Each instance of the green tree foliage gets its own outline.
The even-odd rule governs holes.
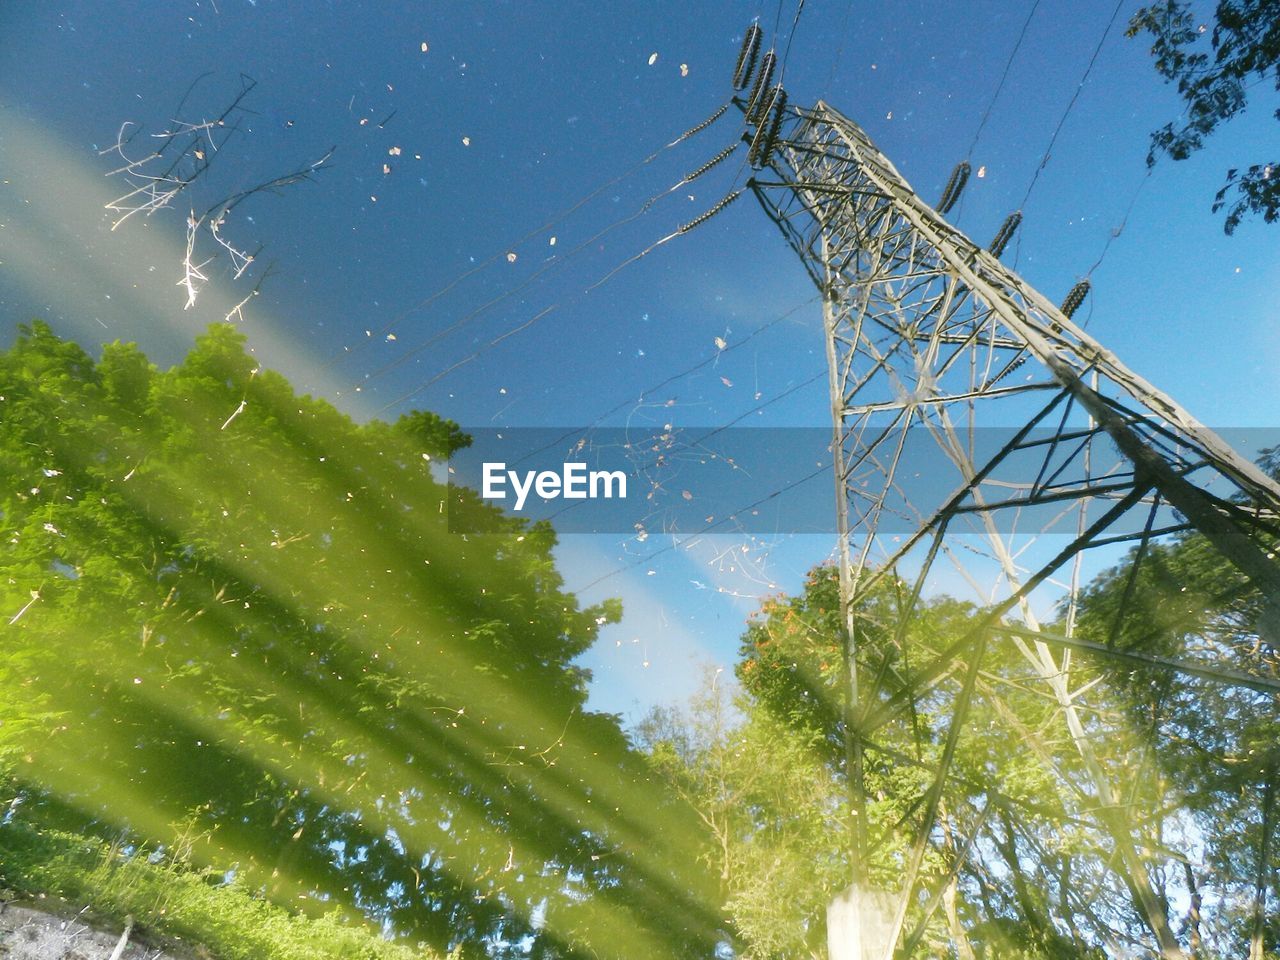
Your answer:
[[[1240,957],[1256,940],[1255,960],[1275,952],[1274,919],[1256,920],[1256,885],[1262,876],[1273,898],[1274,872],[1258,872],[1267,828],[1274,832],[1275,697],[1161,668],[1131,668],[1103,655],[1069,655],[1022,636],[987,630],[982,610],[941,596],[914,604],[904,583],[886,576],[856,611],[855,632],[864,708],[852,715],[864,745],[869,883],[894,897],[927,830],[919,879],[930,900],[910,903],[902,935],[912,957],[1089,958],[1112,956]],[[815,570],[801,595],[768,601],[743,635],[736,699],[727,702],[722,679],[682,711],[658,710],[639,728],[640,740],[656,768],[704,819],[702,856],[722,877],[721,896],[742,956],[783,960],[824,956],[826,904],[850,882],[853,843],[838,585],[833,569]],[[1124,608],[1117,645],[1157,657],[1191,657],[1258,676],[1277,676],[1275,653],[1250,625],[1261,610],[1257,597],[1198,537],[1189,536],[1153,551],[1130,587],[1133,557],[1093,581],[1076,612],[1080,637],[1099,640]],[[923,815],[955,716],[962,716],[953,758],[932,823]],[[976,652],[982,656],[968,704],[962,702],[963,679]],[[1044,626],[1049,634],[1065,630],[1065,621]],[[947,668],[926,679],[940,657]]]
[[[1210,679],[1188,672],[1138,664],[1110,673],[1132,729],[1142,731],[1163,779],[1183,787],[1177,794],[1186,822],[1184,829],[1198,838],[1198,858],[1184,867],[1187,897],[1202,888],[1226,909],[1195,932],[1200,942],[1224,955],[1270,956],[1280,952],[1280,879],[1271,865],[1276,847],[1276,791],[1280,784],[1280,707],[1275,692]],[[1082,596],[1079,625],[1081,635],[1121,650],[1233,671],[1238,676],[1280,680],[1280,647],[1258,624],[1264,615],[1264,597],[1198,533],[1133,549],[1122,562],[1096,579]],[[1259,464],[1273,476],[1280,476],[1280,447],[1265,452]]]
[[[297,908],[365,916],[397,937],[476,955],[679,957],[705,951],[718,923],[684,850],[693,822],[647,782],[614,717],[586,711],[586,674],[572,662],[621,611],[615,602],[584,610],[562,588],[549,529],[494,517],[485,537],[450,534],[449,515],[488,509],[469,493],[441,485],[432,465],[466,441],[455,426],[427,413],[360,425],[258,366],[231,325],[212,326],[181,365],[159,372],[134,345],[112,344],[97,361],[37,322],[0,359],[0,612],[0,769],[25,798],[20,815],[46,825],[163,845],[192,820],[206,838],[192,853],[198,862],[233,870],[239,884]]]
[[[1202,147],[1206,138],[1223,123],[1242,113],[1257,94],[1253,87],[1263,82],[1280,91],[1280,3],[1275,0],[1218,0],[1211,26],[1200,18],[1197,6],[1188,0],[1165,0],[1139,10],[1131,20],[1128,35],[1150,34],[1155,67],[1166,81],[1175,83],[1187,109],[1184,119],[1168,124],[1153,134],[1149,164],[1162,154],[1183,160]],[[1213,212],[1227,210],[1224,229],[1230,235],[1247,215],[1261,215],[1268,224],[1280,218],[1280,157],[1271,157],[1227,172],[1226,182],[1215,198]]]
[[[813,745],[833,786],[820,802],[845,829],[828,829],[812,838],[839,867],[828,874],[823,888],[803,901],[804,923],[824,945],[826,904],[851,880],[850,850],[857,841],[851,821],[845,724],[854,723],[863,743],[867,873],[870,884],[895,903],[919,842],[921,883],[937,894],[932,911],[909,911],[903,935],[914,956],[1035,956],[1090,957],[1099,955],[1084,932],[1063,933],[1052,921],[1054,908],[1042,902],[1051,889],[1030,875],[1022,846],[1027,836],[1048,836],[1065,843],[1071,833],[1055,790],[1051,758],[1011,748],[1010,720],[1018,718],[1018,743],[1052,718],[1051,705],[1004,681],[1018,675],[1008,650],[989,651],[966,715],[934,822],[926,823],[930,787],[941,762],[952,720],[961,709],[959,679],[973,650],[964,647],[982,611],[944,596],[913,605],[907,584],[893,576],[862,600],[854,625],[863,702],[858,712],[846,714],[847,667],[842,650],[838,578],[833,568],[820,568],[812,574],[802,595],[768,603],[746,631],[738,673],[751,713]],[[938,657],[959,647],[964,654],[952,653],[951,682],[921,684],[921,671]],[[768,955],[803,957],[799,951]],[[797,869],[814,855],[806,851]]]
[[[744,633],[734,699],[728,699],[723,681],[698,696],[685,712],[658,710],[639,729],[640,742],[659,771],[705,820],[704,858],[722,877],[722,899],[742,956],[793,959],[826,956],[826,909],[831,900],[851,882],[850,848],[855,832],[850,812],[845,736],[844,665],[839,627],[838,584],[830,567],[812,573],[802,595],[768,601]],[[921,827],[921,805],[940,750],[939,730],[951,698],[941,696],[883,722],[865,760],[870,877],[874,887],[895,892],[912,842]],[[931,645],[952,643],[973,612],[965,605],[945,599],[924,609],[912,635],[917,642],[902,642],[895,632],[900,584],[895,582],[867,602],[860,619],[861,666],[882,675],[885,699],[900,691]],[[971,778],[951,795],[951,825],[964,824],[975,814],[970,801],[983,791]],[[955,893],[942,858],[930,851],[921,865],[926,875]],[[945,910],[927,923],[927,943],[938,942],[949,920]]]
[[[638,725],[635,735],[656,769],[680,799],[698,812],[704,826],[704,841],[697,850],[701,862],[720,879],[720,896],[730,927],[730,940],[737,949],[753,956],[803,957],[824,956],[822,915],[830,892],[841,887],[845,861],[830,839],[846,832],[847,817],[840,785],[822,761],[820,748],[813,740],[760,710],[744,717],[737,711],[747,703],[728,694],[730,679],[711,675],[685,710],[658,707]]]

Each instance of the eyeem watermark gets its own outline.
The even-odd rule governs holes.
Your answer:
[[[508,534],[522,522],[549,522],[557,534],[620,534],[641,539],[656,534],[831,534],[837,532],[830,427],[696,427],[634,424],[624,427],[485,427],[467,431],[473,443],[452,452],[447,465],[448,488],[441,505],[452,534]],[[964,434],[965,462],[959,461],[928,424],[885,435],[896,456],[866,455],[846,461],[851,518],[860,536],[874,519],[876,537],[911,536],[938,506],[960,496],[955,523],[979,536],[986,529],[971,514],[976,501],[996,506],[993,521],[1003,533],[1040,529],[1075,538],[1081,517],[1071,498],[1084,463],[1079,443],[1053,444],[1053,427],[1022,435],[1014,428],[977,428]],[[1133,468],[1104,435],[1090,445],[1090,476],[1122,484]],[[1280,443],[1280,427],[1221,431],[1227,442],[1251,457]],[[1137,527],[1114,531],[1114,536],[1180,522],[1163,503],[1153,523],[1144,510],[1132,515]],[[1088,523],[1116,503],[1104,483],[1100,493],[1078,500]],[[1087,419],[1076,425],[1092,434]],[[879,436],[879,421],[867,436]],[[884,430],[894,422],[886,413]]]
[[[585,462],[564,463],[559,473],[551,470],[521,472],[507,469],[506,462],[484,462],[483,467],[482,497],[487,500],[505,500],[508,495],[505,488],[509,482],[514,495],[514,511],[522,511],[531,490],[544,501],[559,498],[570,500],[605,499],[625,499],[627,495],[627,476],[620,470],[588,470]]]

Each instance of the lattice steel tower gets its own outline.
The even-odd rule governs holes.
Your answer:
[[[1150,935],[1149,948],[1166,958],[1185,956],[1151,877],[1152,863],[1139,825],[1125,806],[1101,720],[1089,713],[1087,695],[1073,686],[1073,654],[1109,664],[1158,663],[1160,658],[1075,635],[1076,599],[1091,556],[1113,564],[1128,552],[1135,572],[1159,542],[1194,533],[1262,597],[1257,630],[1274,645],[1280,644],[1280,571],[1274,550],[1280,530],[1280,487],[1167,396],[1134,373],[1070,318],[1089,290],[1081,283],[1058,308],[998,259],[1021,217],[1013,214],[985,249],[943,219],[964,186],[968,165],[959,166],[937,208],[924,203],[860,127],[827,104],[789,108],[766,57],[751,93],[741,99],[755,175],[749,185],[823,295],[840,546],[840,589],[849,671],[844,731],[851,796],[852,886],[831,914],[833,958],[887,957],[914,949],[941,894],[921,864],[964,857],[962,839],[938,827],[963,725],[984,688],[982,660],[999,643],[1024,671],[1019,679],[1054,704],[1072,760],[1057,762],[1071,810],[1088,819],[1115,853],[1114,868]],[[865,875],[875,830],[867,821],[862,769],[878,729],[946,685],[951,718],[932,765],[932,780],[914,816],[914,837],[900,857],[903,881],[887,889]],[[904,598],[895,641],[907,643],[914,613],[929,593],[971,585],[979,612],[975,627],[898,683],[887,682],[894,669],[860,649],[862,603],[890,580]],[[1276,678],[1222,670],[1209,658],[1164,665],[1263,691],[1275,708]],[[952,825],[972,841],[990,809],[950,812]],[[734,81],[746,87],[743,62]]]

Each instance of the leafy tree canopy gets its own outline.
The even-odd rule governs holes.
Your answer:
[[[1220,0],[1215,7],[1211,28],[1200,16],[1198,5],[1186,0],[1167,0],[1139,9],[1130,22],[1128,35],[1150,34],[1155,67],[1164,79],[1175,84],[1187,107],[1184,118],[1153,133],[1149,164],[1162,154],[1183,160],[1203,146],[1206,138],[1222,124],[1246,110],[1256,85],[1265,83],[1280,92],[1280,0]],[[1245,168],[1231,168],[1213,203],[1214,213],[1227,209],[1224,230],[1230,235],[1248,215],[1260,215],[1269,224],[1280,218],[1280,157],[1262,157]],[[1280,121],[1280,108],[1274,114]]]
[[[692,822],[647,782],[614,717],[585,709],[587,675],[573,660],[620,611],[616,601],[584,610],[561,586],[550,529],[497,518],[479,538],[449,533],[450,513],[489,509],[471,495],[439,483],[434,464],[467,441],[455,425],[426,412],[358,425],[323,401],[296,395],[282,376],[260,368],[232,325],[213,325],[179,366],[159,372],[133,344],[109,344],[98,361],[36,322],[0,358],[0,601],[6,641],[0,647],[0,773],[25,800],[20,814],[32,822],[164,849],[180,828],[199,837],[191,856],[294,908],[367,917],[397,938],[477,955],[678,957],[705,950],[718,922],[699,890],[700,873],[684,854]]]
[[[1274,695],[1169,668],[1182,659],[1273,680],[1280,676],[1275,650],[1255,629],[1262,599],[1200,536],[1187,534],[1130,554],[1087,586],[1076,609],[1076,636],[1166,661],[1151,668],[1097,653],[1073,655],[1015,634],[991,631],[968,705],[958,695],[985,611],[940,595],[914,604],[909,586],[891,575],[861,600],[855,618],[862,709],[849,714],[836,571],[815,569],[801,595],[768,600],[744,633],[734,694],[719,674],[684,709],[657,709],[637,731],[654,768],[702,818],[702,860],[721,876],[721,896],[740,955],[796,959],[824,956],[826,905],[850,882],[854,827],[846,737],[851,724],[862,735],[869,885],[895,900],[915,846],[926,836],[920,886],[931,895],[910,903],[898,955],[920,957],[1090,958],[1113,956],[1270,957],[1280,942],[1272,905],[1279,893],[1268,852],[1275,829],[1278,714]],[[954,719],[965,711],[933,823],[922,815]],[[947,666],[940,678],[923,681],[940,656]],[[1047,634],[1067,631],[1065,614]],[[1262,464],[1277,467],[1275,451]]]

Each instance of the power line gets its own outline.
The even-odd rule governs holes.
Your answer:
[[[812,376],[795,384],[764,402],[746,411],[727,423],[715,428],[695,439],[687,442],[686,447],[690,449],[696,449],[708,440],[754,414],[758,413],[804,388],[827,376],[827,371],[822,369]],[[563,507],[546,519],[552,521],[569,511],[585,505],[588,501],[580,500],[575,503]],[[648,463],[636,467],[637,473],[657,467],[657,463]],[[549,448],[545,446],[521,458],[517,464]],[[736,510],[733,515],[739,514],[743,510]],[[562,442],[563,437],[554,442]]]
[[[818,465],[814,471],[767,494],[752,503],[737,509],[700,530],[689,534],[687,539],[692,539],[709,533],[729,522],[736,520],[739,515],[750,511],[808,482],[818,476],[827,474],[831,468],[831,463]],[[604,581],[644,563],[651,562],[654,557],[670,552],[683,542],[675,539],[676,534],[672,534],[672,542],[665,546],[605,573],[583,586],[572,590],[575,594],[584,592]]]
[[[1026,36],[1032,20],[1042,0],[1035,0],[1023,24],[1014,46],[1011,51],[1000,78],[980,121],[965,158],[971,158],[995,104],[1003,89],[1017,55]]]
[[[1090,277],[1101,265],[1109,252],[1112,245],[1123,233],[1140,196],[1155,170],[1154,165],[1148,163],[1144,174],[1131,196],[1118,225],[1111,230],[1097,259],[1089,269],[1086,278]],[[1184,107],[1179,119],[1185,118],[1189,108]]]
[[[633,213],[616,220],[581,242],[562,257],[551,259],[520,283],[495,296],[363,378],[357,388],[401,366],[443,338],[469,324],[487,309],[525,290],[547,272],[562,265],[612,231],[638,219],[647,213],[655,203],[699,177],[730,155],[737,146],[736,142],[671,186],[652,195]],[[690,231],[722,210],[737,196],[731,193],[697,218],[679,226],[676,230],[616,265],[583,291],[583,296],[602,285],[623,269],[667,242]],[[454,369],[474,359],[506,338],[517,333],[559,307],[562,303],[558,302],[544,310],[531,320],[498,336],[468,357],[452,365],[415,389],[415,393],[436,382]],[[412,393],[400,399],[407,399]]]
[[[783,81],[787,64],[794,39],[804,8],[805,0],[798,0],[796,11],[793,20],[786,44],[784,50],[781,66],[779,73],[779,85]]]
[[[783,7],[783,0],[778,0],[776,7],[775,24],[773,30],[773,37],[776,39],[780,29],[781,19]],[[771,52],[774,46],[771,43]]]
[[[568,303],[575,303],[608,281],[622,270],[671,240],[684,236],[722,210],[743,192],[739,190],[728,195],[695,219],[686,223],[615,266],[576,296],[556,302],[544,308],[531,318],[493,338],[468,355],[378,409],[377,416],[417,395],[455,370],[475,360],[505,340],[530,327],[546,316]],[[385,365],[364,379],[365,383],[399,366],[419,353],[442,336],[457,329],[474,318],[477,314],[495,301],[491,301],[465,316],[424,343],[418,345],[405,355]],[[576,253],[619,224],[636,219],[647,211],[648,201],[639,212],[609,226],[578,246],[571,254]],[[536,274],[517,289],[521,289],[536,279]],[[516,291],[509,291],[495,299],[503,299]]]
[[[1126,227],[1131,214],[1144,188],[1152,175],[1154,168],[1148,166],[1144,175],[1133,193],[1118,225],[1111,230],[1096,261],[1090,267],[1085,276],[1089,278],[1100,267],[1107,255],[1114,241],[1120,237]]]
[[[632,176],[663,153],[696,135],[712,125],[727,111],[731,101],[726,101],[708,117],[639,161],[623,172],[601,184],[541,225],[532,229],[511,243],[497,250],[447,283],[440,289],[402,312],[364,341],[357,343],[367,343],[379,340],[401,323],[411,314],[428,306],[473,275],[498,261],[535,236],[555,226],[605,191]],[[355,351],[345,347],[324,363],[323,368],[327,369]],[[662,195],[655,195],[652,202]]]
[[[540,267],[518,284],[493,297],[427,338],[364,377],[360,383],[367,383],[399,367],[442,339],[469,324],[491,307],[525,290],[546,273],[566,263],[577,254],[591,245],[613,230],[637,220],[647,212],[653,201],[671,191],[667,190],[650,198],[635,212],[610,223],[590,237],[582,241],[566,254],[551,260]]]
[[[1049,161],[1056,142],[1086,83],[1106,41],[1117,19],[1125,0],[1118,0],[1106,26],[1089,60],[1085,70],[1052,135],[1041,159],[1035,171],[1019,209],[1025,209],[1041,173]]]
[[[741,141],[736,140],[712,158],[671,186],[649,197],[634,214],[615,221],[578,245],[563,257],[552,259],[519,284],[496,296],[368,375],[354,389],[358,391],[367,383],[399,367],[444,337],[471,322],[485,310],[527,288],[546,272],[562,264],[612,230],[640,218],[657,202],[706,173],[732,154]],[[611,269],[583,291],[584,295],[596,289],[626,267],[643,258],[659,246],[694,229],[721,211],[740,196],[742,190],[732,191],[701,215],[686,223]],[[474,360],[504,340],[526,329],[562,305],[558,302],[546,308],[529,320],[495,338],[380,409],[379,414],[421,392],[454,370]],[[649,162],[665,150],[698,133],[712,124],[728,109],[727,101],[709,117],[650,155],[630,170],[600,187],[569,209],[563,216],[575,210],[592,197]],[[428,299],[433,300],[465,278],[503,255],[500,250],[483,263],[462,276]],[[531,231],[525,239],[543,230],[545,226]],[[802,0],[796,16],[797,22],[803,6]],[[741,173],[741,167],[733,179],[735,184]]]
[[[791,308],[753,331],[744,338],[729,345],[685,369],[668,377],[662,381],[641,391],[637,400],[627,399],[621,401],[592,420],[583,430],[588,431],[598,426],[607,418],[627,407],[687,376],[716,362],[723,356],[743,346],[784,320],[795,314],[799,310],[815,302],[821,295],[816,295]],[[542,447],[525,455],[517,464],[546,451],[582,432],[575,429],[563,434]]]
[[[829,92],[839,67],[842,61],[847,40],[849,23],[851,16],[854,0],[847,0],[840,33],[840,41],[824,87],[824,93]]]

